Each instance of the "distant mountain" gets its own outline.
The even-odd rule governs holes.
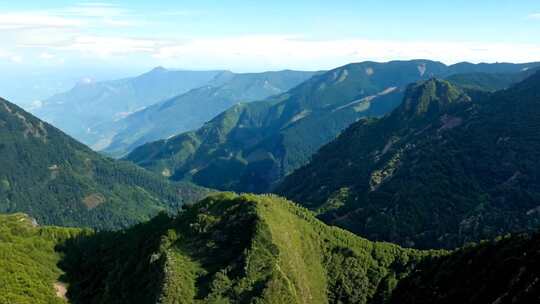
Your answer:
[[[306,163],[321,146],[332,140],[344,129],[361,118],[382,116],[390,112],[401,103],[404,90],[409,83],[437,76],[446,77],[458,72],[481,73],[488,71],[512,72],[517,73],[538,66],[537,63],[519,65],[505,64],[483,64],[477,65],[466,63],[448,66],[441,63],[423,60],[385,62],[384,63],[366,62],[347,65],[316,76],[287,92],[262,101],[236,105],[225,111],[196,131],[184,133],[171,138],[143,145],[128,155],[126,159],[176,180],[191,180],[201,185],[219,189],[246,192],[267,192],[285,176]]]
[[[314,156],[312,161],[286,178],[277,191],[311,209],[316,210],[325,221],[345,228],[374,240],[384,240],[421,248],[452,247],[510,232],[538,229],[540,225],[540,123],[540,72],[509,88],[493,93],[466,92],[448,82],[434,79],[409,86],[402,105],[382,119],[366,119],[353,124],[334,141],[324,147]]]
[[[89,226],[97,228],[120,228],[149,218],[160,211],[175,211],[183,203],[197,200],[207,193],[207,190],[187,184],[173,184],[162,178],[126,162],[120,162],[101,156],[58,130],[5,100],[0,99],[0,213],[24,212],[36,218],[39,223],[74,226]]]
[[[148,142],[164,139],[182,132],[193,130],[200,127],[206,122],[221,112],[239,102],[248,102],[262,99],[285,92],[313,76],[313,72],[287,71],[237,74],[230,72],[222,72],[206,85],[192,90],[186,93],[152,105],[143,110],[134,113],[123,119],[99,126],[96,131],[110,138],[110,143],[103,149],[105,153],[116,156],[122,156],[137,147]]]
[[[42,106],[33,110],[33,114],[54,125],[83,143],[98,148],[104,145],[101,141],[103,135],[96,132],[95,128],[101,124],[113,122],[159,101],[170,98],[206,84],[223,71],[193,71],[169,70],[159,67],[149,72],[133,78],[101,82],[94,82],[90,80],[83,81],[67,92],[56,95],[44,101]]]

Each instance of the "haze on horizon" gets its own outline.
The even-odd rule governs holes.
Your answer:
[[[464,61],[476,62],[534,62],[540,52],[540,3],[531,0],[521,1],[519,7],[512,1],[470,1],[460,0],[451,2],[417,0],[411,1],[306,1],[275,1],[264,3],[256,1],[128,1],[87,2],[59,0],[46,1],[29,0],[0,4],[0,67],[4,72],[0,79],[0,94],[24,104],[67,89],[84,77],[101,80],[130,76],[144,72],[156,66],[196,70],[225,69],[237,72],[249,72],[286,69],[315,70],[329,69],[352,62],[402,60],[422,58],[441,61],[448,64]]]

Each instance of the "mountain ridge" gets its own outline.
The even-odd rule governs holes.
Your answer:
[[[359,118],[384,116],[400,104],[406,85],[417,80],[425,80],[437,75],[447,76],[457,71],[481,72],[485,70],[511,70],[518,73],[526,66],[534,67],[536,63],[521,65],[476,65],[465,63],[455,66],[446,66],[442,63],[423,60],[410,61],[394,61],[387,63],[366,62],[346,65],[316,76],[285,93],[265,100],[231,107],[197,130],[141,146],[129,154],[125,158],[153,171],[170,177],[174,180],[190,180],[198,184],[217,189],[245,192],[268,192],[285,176],[308,161],[312,154]],[[494,85],[489,81],[483,81],[483,86]],[[503,80],[495,85],[501,85],[507,81]]]
[[[191,90],[185,93],[149,106],[124,118],[110,125],[106,125],[99,128],[101,133],[114,132],[110,143],[101,151],[114,156],[121,156],[138,146],[148,142],[165,138],[200,127],[205,122],[236,103],[253,101],[266,98],[286,91],[311,77],[316,72],[311,72],[284,70],[284,71],[253,73],[241,73],[223,72],[217,75],[205,85]]]
[[[533,229],[540,224],[535,212],[539,183],[535,178],[538,167],[533,164],[538,155],[533,148],[538,141],[534,134],[536,127],[534,115],[538,112],[540,74],[535,74],[510,88],[493,93],[475,93],[472,101],[460,102],[454,107],[433,114],[426,119],[410,123],[405,116],[407,101],[385,118],[363,121],[353,124],[335,140],[322,148],[309,164],[287,177],[277,192],[318,211],[322,219],[366,236],[371,239],[393,241],[407,246],[432,247],[457,247],[468,241],[475,241],[505,233]],[[428,101],[438,101],[432,90],[427,90]],[[449,83],[437,80],[442,85],[453,86]]]

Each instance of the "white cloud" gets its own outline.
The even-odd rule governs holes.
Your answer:
[[[540,20],[540,13],[535,13],[528,15],[527,19],[534,20]]]
[[[166,62],[181,62],[188,63],[192,62],[210,64],[221,67],[225,64],[236,66],[263,66],[279,68],[306,68],[310,69],[329,68],[350,62],[355,62],[367,60],[382,61],[401,59],[415,59],[422,58],[438,60],[448,63],[463,61],[481,62],[510,61],[521,62],[539,60],[537,54],[540,54],[540,45],[528,44],[480,43],[449,41],[430,42],[422,41],[409,42],[359,39],[325,40],[307,40],[296,37],[278,36],[249,36],[208,39],[197,39],[181,43],[159,47],[157,51],[153,56]]]
[[[10,61],[14,63],[22,63],[23,59],[23,57],[19,55],[14,55],[10,57]]]
[[[155,64],[191,68],[223,68],[241,70],[281,69],[285,68],[306,69],[327,69],[347,63],[367,60],[384,61],[399,59],[425,58],[451,63],[462,61],[481,62],[508,61],[517,62],[536,61],[540,52],[540,44],[492,43],[481,43],[457,41],[402,41],[372,40],[356,38],[344,39],[310,40],[301,36],[281,35],[256,35],[217,37],[205,37],[183,40],[173,38],[165,39],[157,39],[142,36],[134,30],[129,30],[130,36],[116,36],[102,34],[111,32],[110,27],[126,27],[143,24],[149,21],[136,15],[116,5],[102,2],[87,2],[60,9],[53,10],[18,12],[0,12],[0,32],[3,38],[0,42],[0,58],[19,63],[24,59],[26,64],[33,59],[44,64],[60,64],[71,59],[113,58],[146,65]],[[198,13],[197,11],[163,11],[161,13],[182,16]],[[540,13],[530,15],[529,19],[540,19]]]
[[[67,51],[76,51],[87,54],[93,54],[102,57],[108,57],[118,55],[127,55],[135,53],[152,53],[156,51],[161,42],[157,40],[147,39],[142,39],[119,37],[109,37],[99,36],[81,35],[76,37],[72,40],[67,42],[62,46],[56,46],[55,49]]]
[[[32,28],[43,28],[50,27],[54,28],[77,27],[81,26],[85,23],[80,20],[45,14],[41,12],[23,12],[21,13],[0,13],[0,29],[5,30],[12,30]]]
[[[84,17],[90,17],[105,18],[118,17],[126,15],[128,11],[122,8],[112,4],[104,3],[81,3],[74,6],[59,10],[59,13],[66,15]]]
[[[47,60],[55,58],[55,55],[45,52],[41,53],[39,57],[42,59]]]

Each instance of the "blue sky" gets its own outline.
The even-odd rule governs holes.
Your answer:
[[[451,63],[462,61],[485,62],[505,61],[522,62],[540,60],[540,1],[524,0],[470,0],[436,1],[432,0],[326,1],[313,0],[265,1],[216,0],[182,1],[104,1],[96,2],[49,0],[25,0],[0,3],[0,68],[15,75],[41,71],[41,75],[54,72],[61,78],[72,79],[86,75],[98,78],[110,78],[142,72],[154,66],[160,65],[171,68],[198,69],[229,69],[235,71],[252,71],[275,70],[288,68],[309,70],[328,69],[351,62],[367,60],[386,61],[396,59],[426,58]]]

